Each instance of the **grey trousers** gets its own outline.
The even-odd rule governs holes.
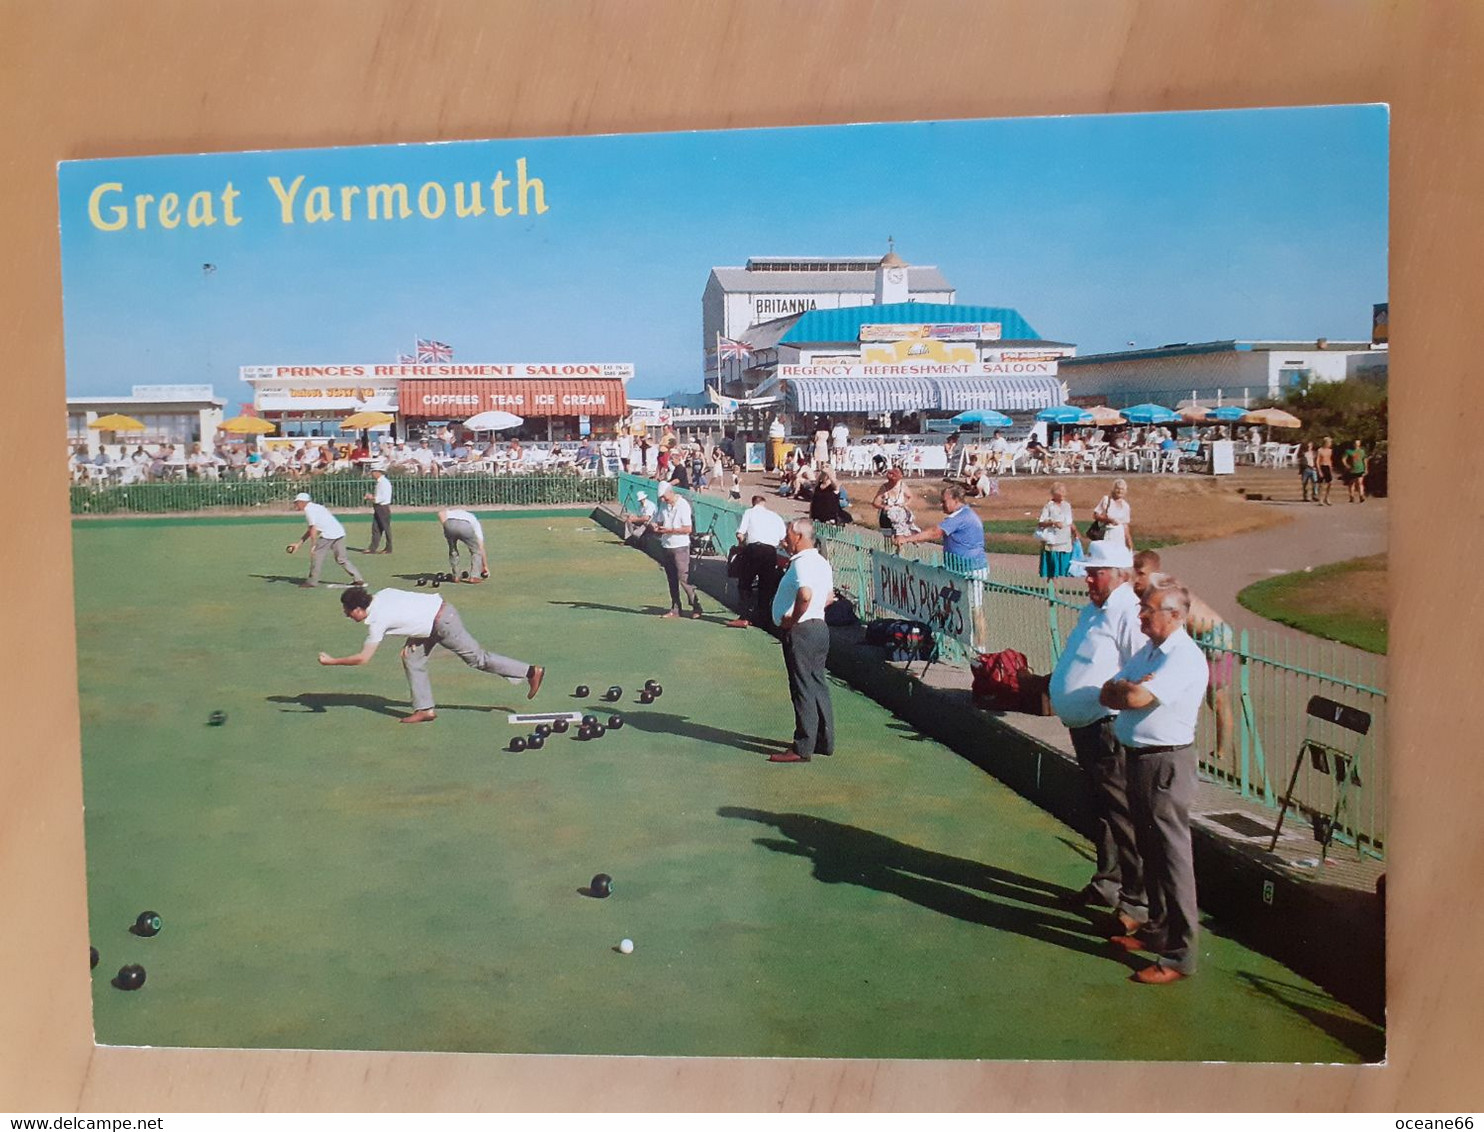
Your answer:
[[[800,622],[781,638],[795,718],[794,749],[801,755],[832,754],[834,750],[834,723],[826,665],[830,641],[829,629],[822,619]]]
[[[427,660],[434,647],[439,645],[455,653],[470,667],[506,678],[510,683],[519,683],[527,678],[531,664],[487,651],[476,641],[463,625],[456,608],[445,601],[436,617],[432,634],[426,638],[409,638],[402,651],[402,661],[409,685],[413,710],[431,710],[435,705],[427,670]]]
[[[1082,727],[1069,729],[1078,763],[1084,774],[1094,814],[1097,869],[1089,885],[1106,905],[1134,920],[1147,921],[1148,911],[1136,834],[1129,807],[1126,760],[1122,747],[1113,733],[1113,716]]]
[[[390,504],[373,504],[373,510],[372,533],[368,549],[370,553],[376,553],[383,535],[385,538],[387,552],[392,552],[391,513]]]
[[[343,536],[336,539],[317,538],[311,552],[311,568],[305,582],[309,584],[317,584],[327,555],[333,555],[334,561],[345,569],[356,583],[363,583],[364,579],[351,563],[345,550],[345,540]]]
[[[486,570],[486,563],[473,527],[465,520],[451,519],[444,522],[443,529],[448,547],[450,571],[456,578],[459,573],[459,548],[461,543],[467,547],[471,562],[469,575],[473,578],[479,578]]]
[[[1189,812],[1197,787],[1196,762],[1192,748],[1188,746],[1173,751],[1145,754],[1127,751],[1128,798],[1144,869],[1144,880],[1148,898],[1149,918],[1145,938],[1158,953],[1160,965],[1193,975],[1197,964],[1198,911]]]
[[[680,591],[683,587],[691,608],[699,608],[697,591],[690,581],[690,548],[686,546],[678,548],[661,548],[661,562],[668,580],[672,609],[678,613],[681,609]]]

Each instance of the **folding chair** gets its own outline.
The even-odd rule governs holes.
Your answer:
[[[1327,816],[1316,812],[1314,816],[1315,838],[1321,845],[1321,862],[1325,856],[1346,811],[1350,787],[1360,788],[1362,784],[1358,771],[1361,752],[1372,723],[1371,714],[1317,695],[1310,698],[1307,708],[1308,724],[1280,810],[1268,852],[1274,852],[1281,831],[1286,811],[1290,807],[1299,774],[1306,756],[1318,773],[1334,776],[1336,792],[1333,812]],[[1335,726],[1355,736],[1349,750],[1323,741],[1316,737],[1316,721]]]

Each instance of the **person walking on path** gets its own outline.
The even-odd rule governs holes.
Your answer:
[[[308,524],[305,534],[295,543],[287,544],[286,551],[292,556],[306,541],[311,543],[311,566],[308,576],[300,585],[301,589],[317,587],[326,555],[332,555],[334,559],[358,585],[364,583],[364,579],[350,561],[345,548],[345,527],[322,505],[314,502],[309,494],[301,492],[295,496],[295,507],[303,513]]]
[[[791,559],[773,600],[772,614],[780,632],[795,721],[792,746],[768,757],[769,763],[807,763],[816,754],[828,756],[834,753],[834,723],[827,673],[830,632],[824,620],[824,607],[834,592],[832,568],[815,547],[813,521],[803,517],[788,523],[783,543]]]
[[[1316,463],[1317,456],[1315,444],[1311,440],[1301,445],[1298,456],[1298,463],[1301,481],[1302,501],[1319,503],[1319,481]]]
[[[374,485],[373,492],[366,494],[365,498],[373,503],[373,517],[371,538],[368,548],[370,554],[392,554],[391,513],[392,485],[384,470],[377,468],[372,470]],[[378,549],[383,536],[385,537],[385,550]]]
[[[535,698],[544,676],[544,668],[485,650],[464,626],[456,609],[439,595],[427,595],[387,588],[373,595],[359,585],[346,590],[341,596],[343,613],[348,618],[367,627],[367,638],[359,654],[337,658],[321,651],[318,657],[320,665],[361,666],[369,661],[386,635],[407,638],[400,654],[410,690],[413,711],[399,720],[402,724],[432,722],[437,716],[427,669],[427,659],[435,646],[446,647],[472,668],[503,677],[512,684],[526,683],[528,699]]]
[[[1093,520],[1102,524],[1104,531],[1103,538],[1123,543],[1131,554],[1134,550],[1131,532],[1131,508],[1127,497],[1129,485],[1125,479],[1119,478],[1112,483],[1110,492],[1101,499],[1094,509]]]
[[[479,520],[472,512],[461,509],[439,509],[438,515],[447,544],[450,570],[454,578],[460,578],[459,562],[461,545],[468,549],[471,567],[462,580],[470,584],[478,584],[489,577],[484,534]]]
[[[1062,482],[1054,482],[1051,488],[1051,497],[1038,518],[1036,534],[1043,544],[1039,572],[1041,577],[1051,579],[1069,575],[1072,557],[1073,541],[1076,537],[1072,506],[1066,500],[1066,488]]]
[[[1330,496],[1331,485],[1334,478],[1334,458],[1332,438],[1325,436],[1316,452],[1316,468],[1319,482],[1320,500],[1323,505],[1331,505]]]
[[[766,629],[772,626],[771,606],[780,578],[778,567],[778,552],[787,532],[784,519],[766,507],[766,496],[757,494],[752,497],[752,506],[744,512],[737,529],[737,544],[734,561],[739,591],[739,617],[727,623],[730,628],[746,628],[754,624]]]
[[[652,528],[661,539],[661,561],[669,586],[671,609],[662,616],[666,618],[679,618],[681,614],[681,589],[685,592],[694,619],[701,619],[702,613],[697,592],[690,580],[690,540],[693,529],[692,509],[688,500],[678,494],[667,480],[659,484],[658,491],[660,502],[658,513]]]
[[[1094,902],[1113,909],[1126,935],[1135,934],[1149,918],[1139,853],[1127,793],[1126,755],[1113,730],[1117,711],[1101,705],[1101,690],[1147,642],[1139,623],[1139,600],[1131,584],[1133,560],[1126,545],[1112,538],[1092,543],[1085,566],[1090,603],[1083,607],[1050,678],[1049,691],[1052,709],[1068,729],[1088,790],[1095,825],[1096,869],[1091,881],[1068,902],[1078,906]]]
[[[1348,501],[1364,503],[1366,499],[1365,488],[1365,480],[1368,469],[1368,461],[1367,454],[1360,440],[1356,438],[1341,456],[1342,477],[1347,487]]]
[[[1189,813],[1196,791],[1196,758],[1192,749],[1196,721],[1207,678],[1206,658],[1184,629],[1189,615],[1189,593],[1173,577],[1159,574],[1141,600],[1140,623],[1148,642],[1100,691],[1100,704],[1118,712],[1113,731],[1127,755],[1129,803],[1144,871],[1150,918],[1140,933],[1115,936],[1111,941],[1129,951],[1153,951],[1158,960],[1134,975],[1136,982],[1161,986],[1195,974],[1197,964],[1198,909]]]

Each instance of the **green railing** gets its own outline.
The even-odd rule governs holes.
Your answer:
[[[365,497],[375,488],[373,479],[354,473],[329,473],[297,478],[285,478],[144,483],[98,488],[82,485],[71,487],[70,500],[73,515],[134,513],[155,514],[234,509],[285,508],[297,493],[306,492],[333,509],[369,507]],[[437,476],[391,475],[395,506],[507,506],[609,502],[615,498],[615,479],[534,473],[525,475],[443,475]]]

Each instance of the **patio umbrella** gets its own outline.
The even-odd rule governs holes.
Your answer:
[[[951,423],[955,425],[987,425],[1000,428],[1009,427],[1014,423],[1011,417],[992,409],[983,408],[966,410],[951,418]]]
[[[98,418],[89,424],[88,428],[103,431],[142,431],[146,428],[145,424],[131,417],[122,414],[112,413]]]
[[[218,427],[223,431],[235,434],[267,434],[275,431],[276,427],[273,423],[262,418],[251,416],[239,416],[223,421]]]
[[[391,415],[380,411],[361,411],[353,414],[340,422],[340,428],[351,431],[377,429],[390,427],[394,422],[395,418]]]
[[[1263,425],[1268,427],[1287,428],[1295,428],[1302,427],[1302,421],[1288,412],[1275,408],[1265,408],[1246,413],[1241,419],[1243,423]]]
[[[1229,423],[1242,420],[1248,411],[1243,407],[1230,405],[1216,407],[1208,410],[1206,420]]]
[[[1152,424],[1165,424],[1175,422],[1180,419],[1179,415],[1166,407],[1151,403],[1145,403],[1120,410],[1129,423],[1145,425]]]
[[[1059,425],[1085,425],[1093,423],[1093,415],[1085,409],[1071,405],[1058,405],[1049,407],[1040,411],[1036,415],[1036,420]]]
[[[1092,423],[1100,427],[1118,425],[1126,423],[1124,415],[1108,406],[1094,406],[1087,410],[1093,417]]]
[[[1207,423],[1212,419],[1209,415],[1209,410],[1199,405],[1191,405],[1180,410],[1179,415],[1182,420],[1190,424]]]
[[[475,415],[467,419],[464,423],[464,427],[472,431],[500,431],[517,427],[524,423],[524,418],[504,411],[496,410],[490,410]]]

